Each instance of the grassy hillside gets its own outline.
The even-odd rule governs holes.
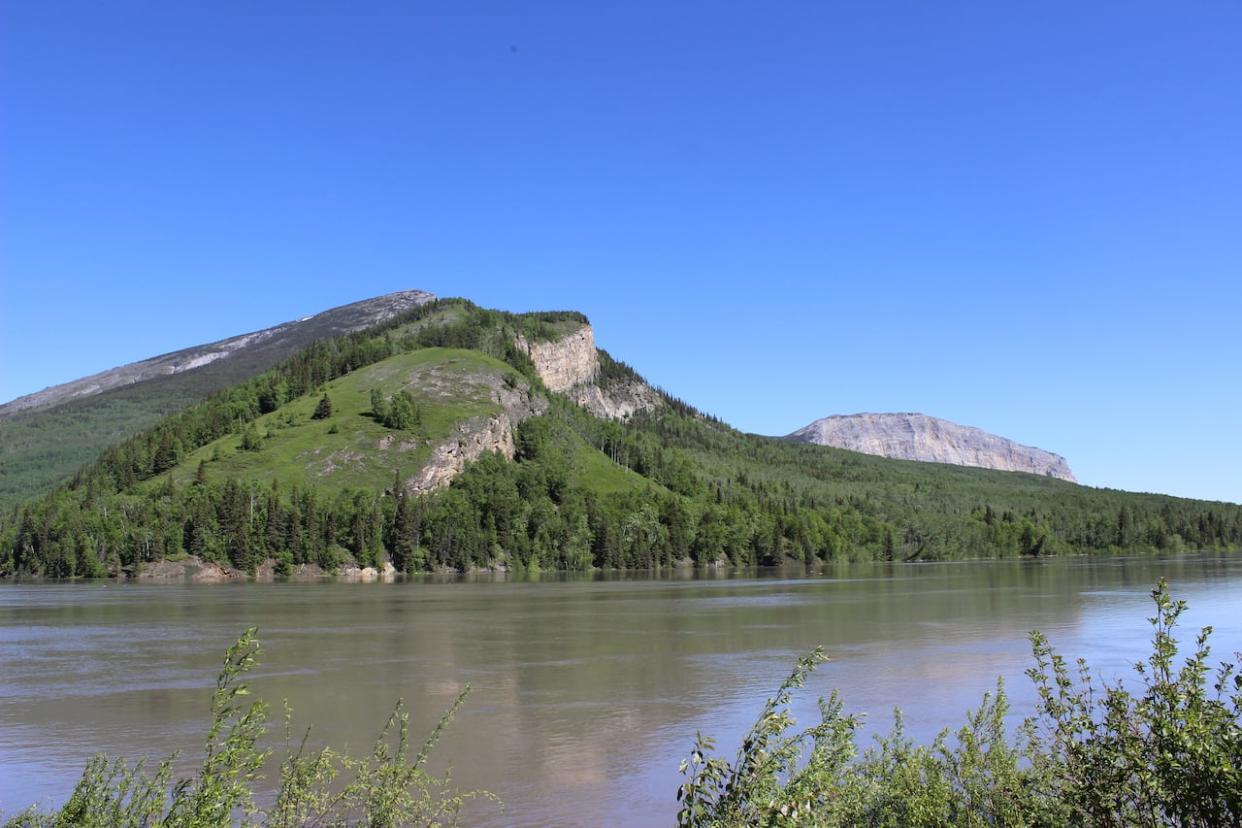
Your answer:
[[[895,460],[743,434],[674,399],[625,423],[601,420],[545,389],[514,338],[554,339],[586,321],[574,313],[512,315],[453,300],[426,306],[367,332],[316,344],[269,372],[211,397],[113,447],[69,484],[0,521],[0,571],[96,576],[187,553],[250,570],[267,557],[283,564],[392,563],[401,569],[496,566],[543,568],[652,568],[680,563],[748,565],[863,558],[902,561],[994,556],[1128,553],[1242,546],[1242,506],[1093,489],[1045,477]],[[516,394],[531,404],[513,435],[514,459],[484,453],[443,489],[424,494],[410,483],[443,440],[496,411]],[[372,412],[372,390],[382,406],[408,392],[412,416],[401,421]],[[604,358],[607,377],[634,377],[625,364]],[[332,412],[316,419],[326,396]]]
[[[350,488],[381,489],[392,484],[395,473],[417,471],[427,460],[434,445],[448,437],[456,424],[469,418],[494,414],[501,408],[494,400],[493,385],[522,379],[513,367],[473,350],[430,348],[391,357],[324,384],[322,391],[331,400],[332,414],[324,419],[312,419],[320,397],[311,394],[255,419],[253,427],[260,443],[252,451],[242,447],[244,434],[230,434],[193,451],[167,473],[177,485],[193,482],[201,461],[208,478],[276,482],[282,487],[315,486],[332,492]],[[404,390],[410,392],[418,406],[419,422],[412,428],[393,431],[371,415],[371,389],[378,389],[387,398]],[[153,479],[143,485],[148,489],[165,484]]]
[[[166,416],[269,369],[318,340],[339,336],[373,316],[387,298],[381,297],[330,310],[287,325],[277,333],[194,370],[160,376],[77,399],[60,400],[28,410],[15,410],[12,403],[0,407],[0,511],[61,484],[80,468],[96,459],[105,448],[157,424]],[[188,357],[212,346],[201,346],[180,352]]]

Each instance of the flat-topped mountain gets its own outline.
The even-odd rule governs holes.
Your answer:
[[[1064,457],[1038,448],[1023,445],[980,429],[917,413],[861,413],[852,415],[834,415],[817,420],[787,436],[787,440],[835,447],[884,457],[1035,474],[1077,482]]]

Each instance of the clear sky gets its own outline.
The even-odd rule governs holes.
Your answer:
[[[828,413],[919,410],[1063,453],[1083,483],[1242,501],[1242,3],[1234,2],[679,2],[428,2],[98,3],[2,0],[0,14],[0,398],[6,399],[125,362],[262,327],[377,294],[414,287],[511,310],[577,308],[593,318],[600,344],[669,390],[745,430],[780,435]]]

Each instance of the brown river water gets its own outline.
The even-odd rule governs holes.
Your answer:
[[[273,705],[273,729],[279,733],[282,699],[293,707],[295,726],[314,725],[312,741],[365,754],[398,697],[406,699],[419,740],[467,682],[473,693],[434,755],[462,787],[490,789],[505,805],[472,808],[468,823],[486,826],[657,826],[674,822],[679,760],[689,752],[696,730],[715,736],[729,754],[797,656],[823,644],[833,660],[817,671],[796,708],[805,724],[813,720],[815,696],[840,689],[849,712],[866,713],[871,728],[888,729],[893,706],[901,706],[909,733],[921,740],[958,723],[1002,675],[1014,701],[1014,722],[1031,711],[1028,631],[1041,628],[1066,655],[1085,657],[1104,678],[1121,676],[1148,651],[1151,586],[1162,575],[1191,606],[1184,628],[1214,624],[1216,652],[1221,659],[1242,648],[1242,555],[1195,554],[1173,558],[1084,559],[854,566],[813,573],[786,571],[727,574],[381,583],[162,585],[107,583],[0,583],[0,815],[34,804],[58,805],[93,753],[161,757],[179,748],[192,761],[206,729],[209,698],[223,650],[248,625],[258,625],[264,653],[250,684]]]

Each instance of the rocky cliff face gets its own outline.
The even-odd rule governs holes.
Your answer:
[[[309,317],[212,343],[189,348],[111,369],[27,395],[0,406],[0,416],[58,405],[136,383],[197,371],[211,375],[201,378],[205,393],[223,387],[273,366],[299,349],[316,340],[364,329],[432,300],[432,294],[417,289],[390,294],[331,309]]]
[[[540,378],[548,389],[555,392],[564,392],[578,385],[594,382],[599,372],[599,362],[591,326],[585,325],[577,330],[558,339],[550,341],[531,342],[519,334],[516,338],[517,346],[530,357]]]
[[[1077,482],[1064,458],[1042,449],[1026,446],[982,430],[917,413],[864,414],[828,416],[788,435],[785,439],[835,447],[885,457],[1029,473]]]
[[[596,416],[604,419],[623,420],[627,419],[637,412],[651,410],[663,405],[664,401],[658,392],[644,382],[634,380],[610,384],[606,389],[595,383],[584,384],[572,388],[565,392],[569,398]]]
[[[548,409],[548,399],[525,386],[511,388],[501,383],[493,387],[495,401],[500,404],[502,410],[496,414],[471,418],[457,424],[452,435],[437,445],[427,463],[404,484],[408,493],[419,494],[446,486],[465,468],[466,464],[490,452],[498,452],[510,460],[515,456],[514,428],[524,420],[543,413]]]
[[[610,383],[605,387],[598,381],[600,370],[599,359],[591,326],[586,325],[558,339],[545,342],[530,342],[520,335],[516,337],[516,343],[531,359],[541,380],[549,390],[563,394],[598,417],[609,419],[625,419],[639,411],[650,410],[664,404],[660,394],[644,382],[633,380]]]

